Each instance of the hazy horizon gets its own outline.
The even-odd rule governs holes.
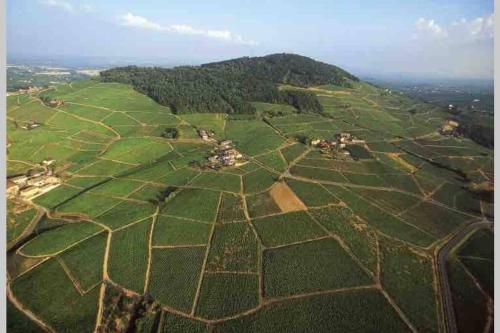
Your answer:
[[[106,61],[155,65],[192,65],[246,56],[261,56],[274,53],[296,53],[339,66],[359,76],[464,79],[493,79],[493,0],[468,1],[404,1],[385,0],[373,3],[358,1],[341,1],[334,3],[315,1],[307,3],[274,1],[270,3],[257,1],[235,4],[229,1],[214,3],[183,1],[137,3],[131,0],[109,3],[101,3],[94,0],[83,1],[61,0],[10,0],[7,5],[7,49],[9,58],[45,58],[62,59],[74,57],[99,58]]]

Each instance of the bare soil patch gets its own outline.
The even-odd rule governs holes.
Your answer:
[[[302,202],[290,188],[287,184],[283,182],[279,182],[270,190],[270,194],[273,199],[280,209],[284,212],[289,212],[303,210],[307,209],[306,205]]]

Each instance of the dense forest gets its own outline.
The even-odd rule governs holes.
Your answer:
[[[149,96],[160,104],[168,106],[176,113],[211,112],[234,113],[254,113],[255,109],[250,102],[254,101],[290,104],[302,112],[322,112],[322,107],[314,94],[296,90],[278,90],[278,84],[284,84],[301,87],[307,87],[328,84],[350,87],[352,81],[358,81],[358,78],[335,66],[324,63],[302,56],[291,54],[274,54],[262,57],[247,57],[190,67],[178,67],[170,69],[156,67],[150,68],[132,66],[115,68],[101,72],[101,80],[105,82],[118,82],[132,85],[136,90]]]

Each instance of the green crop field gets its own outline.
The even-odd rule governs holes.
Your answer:
[[[212,113],[210,114],[187,114],[180,116],[181,119],[195,127],[201,129],[213,131],[215,136],[219,138],[223,137],[226,124],[226,115],[221,113]]]
[[[283,138],[270,127],[263,122],[259,121],[245,121],[240,120],[236,121],[230,121],[226,122],[225,135],[227,139],[233,140],[236,145],[240,148],[242,152],[251,156],[257,155],[277,149],[283,142]]]
[[[281,209],[277,206],[275,202],[268,192],[263,192],[258,194],[246,196],[246,203],[248,212],[250,217],[254,218],[258,217],[272,214],[281,213]]]
[[[205,247],[185,247],[181,248],[161,249],[155,249],[152,255],[151,272],[148,291],[162,303],[185,312],[189,312],[193,304],[205,252]]]
[[[205,274],[203,281],[200,298],[197,308],[196,314],[202,317],[211,319],[227,317],[253,308],[258,305],[258,276],[255,274],[211,274]]]
[[[42,233],[37,237],[25,244],[20,250],[25,256],[49,256],[60,252],[74,244],[98,233],[102,231],[100,227],[90,223],[76,223],[72,224],[68,224]]]
[[[248,173],[243,176],[243,189],[245,194],[250,194],[262,192],[266,190],[274,184],[278,175],[274,174],[263,168],[261,168],[254,171]]]
[[[172,215],[174,216],[188,218],[201,221],[210,222],[214,221],[217,215],[218,207],[220,201],[221,193],[209,190],[199,189],[185,189],[176,194],[174,198],[168,202],[162,213],[168,215]]]
[[[12,189],[7,204],[8,332],[40,332],[44,324],[54,332],[126,331],[131,332],[442,332],[445,326],[444,295],[440,282],[442,266],[437,255],[449,240],[476,222],[493,220],[493,151],[467,138],[444,137],[438,130],[449,114],[440,108],[345,76],[342,80],[311,83],[323,70],[310,75],[306,81],[295,81],[311,68],[279,72],[287,81],[265,86],[266,98],[249,99],[238,80],[220,86],[221,77],[194,85],[165,80],[165,86],[136,87],[156,80],[130,79],[131,85],[96,79],[49,87],[46,91],[7,97],[7,188]],[[445,268],[460,332],[489,331],[493,306],[493,231],[478,228],[466,234],[458,246],[450,252]],[[52,175],[60,185],[33,197],[14,191],[14,176],[39,172]],[[219,152],[218,140],[229,140],[244,157],[235,166],[209,166],[207,158]],[[347,145],[350,157],[337,145],[324,150],[312,145],[312,139],[334,140],[343,131],[367,142]],[[214,131],[214,140],[201,140],[198,129]],[[47,107],[43,98],[62,99],[65,105]],[[232,67],[231,62],[206,71],[214,74]],[[21,127],[32,119],[40,125],[30,130]],[[193,88],[189,95],[177,94],[180,86]],[[210,92],[204,98],[197,94],[200,87]],[[228,87],[241,94],[233,101]],[[23,193],[28,186],[18,185]]]
[[[153,234],[153,245],[190,245],[206,244],[208,241],[211,227],[208,224],[179,219],[174,217],[160,216],[156,222]]]
[[[335,295],[323,295],[316,297],[310,297],[292,302],[281,302],[260,310],[254,315],[250,315],[222,323],[215,328],[219,332],[277,332],[284,333],[296,330],[303,331],[332,332],[368,332],[372,331],[381,332],[401,332],[408,331],[408,328],[380,293],[372,290],[342,293]]]
[[[257,272],[257,251],[258,247],[257,240],[250,226],[246,223],[232,223],[234,224],[215,225],[214,234],[211,243],[210,249],[207,260],[206,270],[215,272],[220,271],[253,272]]]
[[[267,167],[272,169],[277,172],[281,172],[285,171],[286,167],[286,163],[282,155],[277,151],[272,152],[261,155],[255,157],[256,159]]]
[[[252,220],[264,245],[269,246],[277,246],[325,236],[325,232],[315,223],[309,215],[303,212],[292,212],[294,213],[283,214],[260,218]]]
[[[138,221],[145,219],[150,216],[155,212],[155,208],[152,204],[148,203],[135,202],[127,201],[123,201],[94,219],[112,229],[122,228],[123,227]]]
[[[471,332],[480,327],[487,327],[489,320],[489,308],[493,308],[494,288],[494,264],[493,260],[494,238],[493,230],[489,228],[482,228],[468,234],[463,242],[457,245],[448,255],[446,265],[448,277],[451,289],[451,296],[458,329],[464,332]]]
[[[488,319],[487,311],[488,299],[486,295],[484,295],[475,283],[471,276],[467,274],[460,262],[457,260],[451,259],[448,263],[447,270],[450,281],[453,303],[453,307],[456,314],[457,322],[457,326],[461,331],[468,332],[472,332],[478,327],[485,327]]]
[[[428,332],[435,332],[439,331],[437,319],[437,309],[436,293],[431,260],[426,256],[417,254],[414,250],[406,248],[402,243],[398,244],[385,239],[381,243],[381,269],[382,283],[385,289],[394,299],[400,308],[407,313],[418,330]]]
[[[102,281],[102,274],[106,245],[108,234],[103,232],[94,236],[71,248],[60,256],[60,260],[69,270],[76,279],[83,290],[88,290]]]
[[[7,242],[10,242],[22,235],[22,234],[36,216],[37,214],[37,209],[31,208],[20,212],[15,212],[11,210],[8,210],[7,217]],[[8,207],[10,206],[8,201]]]
[[[324,188],[319,184],[315,183],[303,182],[291,179],[286,182],[294,192],[308,207],[321,206],[337,203],[340,201],[333,196]]]
[[[375,233],[364,223],[355,217],[351,210],[341,205],[336,207],[330,207],[312,210],[310,212],[311,216],[331,233],[341,238],[350,251],[354,254],[365,267],[373,272],[377,270],[377,239]]]
[[[281,149],[281,152],[288,164],[289,163],[293,161],[299,157],[306,151],[306,147],[304,145],[300,144],[297,143],[290,146],[284,147],[286,148]]]
[[[223,193],[221,199],[218,212],[217,223],[230,223],[245,220],[244,209],[242,199],[240,196],[233,194],[227,193]]]
[[[241,181],[240,177],[235,175],[212,172],[203,173],[190,183],[192,186],[200,188],[205,188],[230,192],[239,193],[241,185]]]
[[[323,239],[292,246],[268,250],[264,251],[264,288],[265,296],[270,298],[323,290],[345,288],[362,285],[369,285],[373,283],[369,275],[356,264],[334,239]]]
[[[20,301],[26,304],[27,308],[36,313],[49,325],[58,331],[83,333],[92,331],[94,329],[97,312],[98,294],[100,288],[95,288],[83,295],[80,294],[70,279],[66,274],[63,268],[56,259],[51,259],[42,265],[38,266],[27,273],[18,278],[12,286],[12,290]],[[36,290],[35,294],[32,290]]]
[[[151,220],[146,220],[130,226],[126,228],[113,233],[112,235],[110,252],[109,257],[109,273],[112,280],[128,288],[137,292],[143,292],[147,268],[148,246],[148,237],[150,232],[151,224]]]

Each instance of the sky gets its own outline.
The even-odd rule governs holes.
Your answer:
[[[146,1],[128,0],[7,0],[7,50],[9,56],[33,57],[69,56],[124,58],[140,61],[147,60],[160,64],[197,64],[245,56],[260,56],[273,53],[296,53],[339,66],[361,76],[373,75],[377,76],[404,75],[422,77],[467,78],[493,78],[493,0],[311,0],[307,1],[299,0],[213,0],[150,0]]]

